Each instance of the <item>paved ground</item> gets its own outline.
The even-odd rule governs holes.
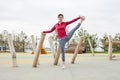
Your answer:
[[[40,56],[40,59],[41,65],[40,65],[36,68],[32,68],[32,64],[34,56],[30,54],[17,54],[18,62],[19,67],[17,68],[12,68],[11,65],[11,61],[10,54],[0,54],[0,80],[120,80],[120,55],[117,55],[115,59],[111,61],[109,61],[107,55],[103,54],[102,55],[98,54],[97,54],[94,56],[93,56],[90,54],[78,55],[77,59],[75,64],[70,64],[70,62],[72,55],[66,55],[67,69],[63,70],[61,68],[61,63],[60,61],[58,66],[53,66],[53,59],[52,55],[44,55]]]

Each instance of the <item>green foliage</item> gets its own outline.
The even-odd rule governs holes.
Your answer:
[[[100,37],[100,42],[101,40],[102,44],[101,48],[105,50],[103,51],[108,51],[108,43],[106,43],[108,40],[108,35],[105,33],[101,39]]]
[[[108,43],[105,42],[108,42],[108,35],[106,34],[105,33],[101,39],[100,39],[102,43],[102,47],[100,48],[102,48],[106,51],[108,51]],[[116,33],[114,37],[113,35],[113,40],[118,41],[120,41],[120,33],[117,33],[117,35]],[[113,51],[119,51],[120,49],[120,44],[116,45],[113,45]]]
[[[108,51],[108,42],[107,44],[108,39],[108,35],[106,34],[103,35],[100,39],[101,45],[98,45],[97,43],[98,39],[97,34],[92,34],[92,35],[87,32],[87,30],[85,30],[82,28],[79,30],[78,31],[76,34],[75,33],[73,39],[70,41],[73,43],[77,43],[76,41],[80,40],[79,39],[79,37],[83,36],[84,38],[84,43],[85,43],[87,48],[87,52],[91,51],[90,50],[90,46],[87,39],[89,38],[93,48],[97,48],[95,47],[99,46],[103,49],[104,49],[105,52]],[[13,41],[15,48],[16,51],[20,52],[24,52],[24,49],[29,45],[30,41],[30,40],[27,36],[22,30],[20,33],[12,34],[13,36]],[[0,46],[5,46],[4,52],[5,50],[6,52],[7,47],[8,49],[7,36],[8,32],[5,30],[1,32],[0,35]],[[118,52],[119,54],[120,50],[120,45],[113,45],[113,52],[117,53],[115,52]],[[114,39],[112,40],[119,41],[120,41],[120,33],[117,33],[116,35],[112,37]],[[53,40],[56,41],[56,47],[57,45],[57,35],[55,31],[53,34]],[[67,32],[69,32],[68,30],[67,28]]]
[[[30,40],[27,39],[27,35],[22,31],[20,33],[12,34],[13,36],[13,43],[15,47],[15,50],[18,52],[24,52],[25,46],[27,46],[30,41]],[[3,51],[5,51],[5,53],[8,48],[7,36],[8,32],[5,30],[1,32],[3,33],[0,34],[0,46],[4,47]]]
[[[97,34],[94,34],[92,35],[87,32],[87,30],[84,30],[82,27],[79,31],[78,29],[78,33],[77,33],[79,37],[83,36],[84,40],[85,45],[86,43],[87,51],[90,51],[90,46],[88,42],[88,39],[90,39],[90,41],[92,45],[92,46],[94,49],[97,45],[97,43],[96,43],[98,39]]]
[[[24,52],[25,48],[25,45],[26,47],[29,41],[25,41],[27,40],[27,36],[22,30],[20,33],[16,34],[13,35],[13,40],[14,38],[13,43],[14,41],[15,50],[18,52]]]
[[[1,49],[0,50],[2,50],[6,52],[7,46],[8,46],[7,41],[7,34],[8,34],[7,30],[3,30],[1,34],[0,35],[0,43]]]
[[[113,45],[113,51],[120,51],[120,44],[116,44],[118,45]],[[120,33],[117,33],[113,38],[113,40],[118,41],[120,41]]]

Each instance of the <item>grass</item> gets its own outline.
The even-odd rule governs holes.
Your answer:
[[[113,51],[113,53],[118,54],[120,54],[120,51]]]
[[[103,54],[107,54],[108,52],[108,51],[96,52],[97,51],[93,52],[97,54],[98,53]],[[120,51],[113,51],[113,54],[120,54]],[[5,52],[0,52],[1,53],[9,53],[9,51]],[[87,51],[86,53],[91,53],[91,51]],[[16,53],[20,53],[22,52],[18,52]],[[26,53],[25,51],[24,53]]]

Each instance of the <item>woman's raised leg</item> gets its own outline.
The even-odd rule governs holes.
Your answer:
[[[76,27],[75,27],[70,31],[66,37],[67,39],[67,41],[69,41],[75,32],[80,26],[82,24],[78,23]]]
[[[76,27],[75,27],[68,33],[66,37],[67,41],[69,41],[75,32],[80,26],[84,20],[85,19],[84,15],[83,17],[80,21],[80,23],[78,23]]]

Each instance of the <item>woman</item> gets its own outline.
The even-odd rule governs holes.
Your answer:
[[[62,60],[63,64],[62,68],[64,69],[66,67],[65,62],[65,55],[64,50],[66,42],[68,42],[71,38],[75,31],[79,28],[82,23],[83,20],[84,22],[85,18],[84,16],[80,16],[72,20],[67,22],[63,22],[64,15],[63,14],[59,14],[58,17],[58,23],[54,25],[54,26],[51,30],[45,31],[42,32],[45,33],[50,33],[54,31],[55,30],[56,30],[59,40],[60,48],[61,46]],[[74,27],[67,35],[66,32],[66,26],[78,20],[81,19],[79,23],[78,23],[76,27]]]

